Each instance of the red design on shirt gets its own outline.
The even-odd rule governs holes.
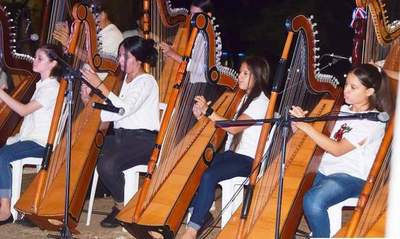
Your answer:
[[[348,123],[344,123],[340,128],[334,135],[334,140],[336,141],[340,141],[343,137],[344,134],[351,131],[353,129],[346,124]]]

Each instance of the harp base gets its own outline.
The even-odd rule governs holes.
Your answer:
[[[166,239],[174,239],[175,235],[168,225],[152,226],[136,224],[137,223],[129,223],[121,222],[121,225],[132,235],[138,238],[147,239],[161,238]],[[158,237],[155,237],[151,235],[158,235]]]

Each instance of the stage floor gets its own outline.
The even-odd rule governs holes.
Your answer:
[[[88,199],[85,204],[84,211],[81,216],[80,222],[77,228],[81,233],[76,238],[93,239],[121,239],[134,238],[129,233],[122,231],[122,227],[111,229],[102,228],[99,223],[109,211],[113,203],[110,197],[105,198],[96,198],[94,205],[94,212],[92,216],[91,224],[90,226],[86,226],[87,209]],[[31,228],[16,224],[8,224],[6,225],[0,226],[0,232],[1,238],[8,239],[19,239],[24,238],[31,239],[46,238],[48,234],[55,234],[57,233],[41,230],[38,228]],[[216,198],[217,198],[215,210],[212,212],[214,216],[217,216],[221,206],[220,190],[217,188]],[[33,178],[35,174],[24,174],[23,179],[23,190]],[[218,223],[207,238],[211,239],[216,237],[220,229],[220,224]],[[307,225],[303,219],[300,225],[299,229],[308,233],[309,230]],[[344,211],[344,222],[351,216],[351,211]],[[185,226],[183,223],[178,233],[178,237],[184,231]],[[295,237],[299,239],[303,237]]]

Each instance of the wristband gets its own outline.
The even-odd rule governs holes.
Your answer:
[[[211,115],[212,115],[212,114],[214,111],[209,105],[204,115],[208,117]]]

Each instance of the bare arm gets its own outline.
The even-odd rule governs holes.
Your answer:
[[[182,61],[182,57],[168,44],[164,42],[163,42],[159,44],[159,45],[163,53],[164,54],[168,57],[173,59],[175,61],[179,63],[183,62]]]
[[[6,104],[14,111],[19,114],[19,115],[24,117],[25,116],[41,108],[42,106],[41,104],[34,100],[33,100],[26,104],[24,104],[16,100],[9,95],[2,89],[0,89],[0,99]]]
[[[103,85],[101,80],[98,76],[91,68],[85,68],[80,70],[82,74],[84,79],[94,87],[99,89],[102,93],[104,96],[108,97],[110,93],[110,91],[104,84]]]
[[[339,141],[335,141],[322,133],[316,130],[311,124],[302,122],[293,122],[292,126],[294,130],[298,129],[301,130],[311,138],[316,144],[327,152],[335,156],[340,156],[345,154],[356,148],[347,140],[345,138]],[[303,110],[299,107],[293,106],[290,112],[292,116],[299,117],[304,117],[308,112]]]
[[[194,114],[197,118],[204,117],[207,110],[208,106],[211,102],[207,102],[205,98],[202,96],[196,96],[195,99],[196,103],[193,108],[193,112]],[[222,128],[226,131],[234,135],[241,132],[250,126],[239,126],[237,127],[230,127]],[[222,116],[218,115],[215,111],[208,117],[213,122],[221,120],[228,120]],[[251,120],[252,118],[245,114],[241,114],[237,119],[238,120]]]

